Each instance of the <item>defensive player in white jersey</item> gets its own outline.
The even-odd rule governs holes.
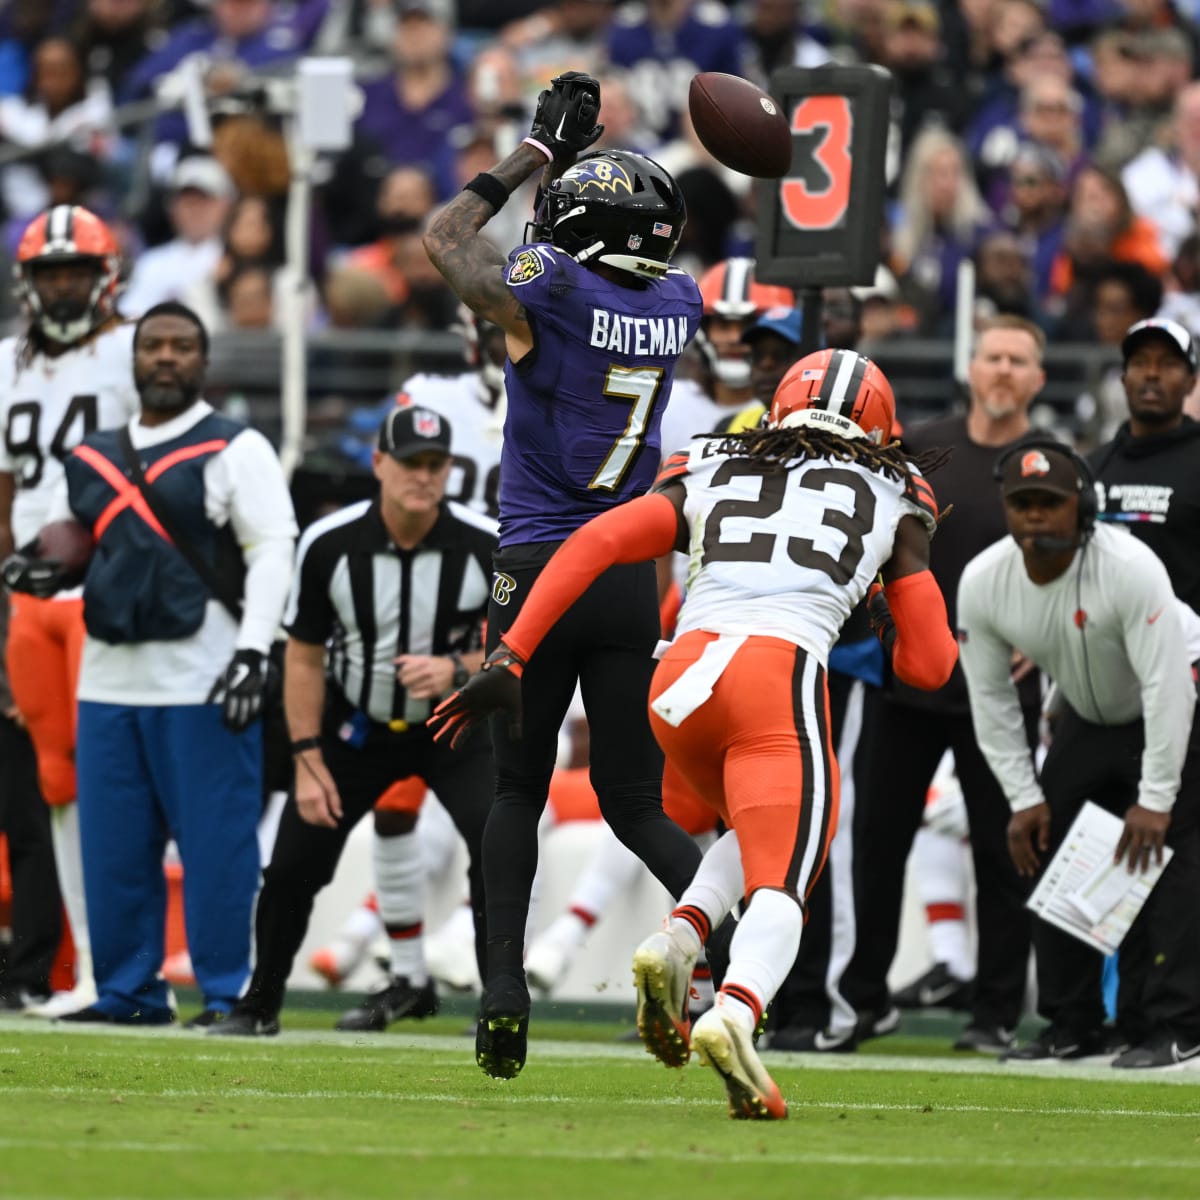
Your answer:
[[[503,366],[505,354],[504,331],[462,306],[460,316],[467,345],[467,360],[474,369],[454,375],[420,373],[405,381],[397,397],[397,403],[431,408],[453,422],[454,438],[451,473],[446,495],[451,499],[494,517],[498,515],[499,472],[506,399]]]
[[[936,688],[946,681],[958,654],[941,594],[928,568],[929,540],[937,522],[934,496],[919,470],[891,440],[895,404],[889,383],[874,362],[851,351],[834,349],[802,358],[784,375],[763,430],[702,438],[668,460],[653,491],[589,522],[559,549],[481,673],[434,712],[441,736],[455,738],[483,713],[502,707],[519,720],[520,675],[548,628],[600,572],[613,563],[641,561],[676,547],[689,553],[692,571],[675,641],[663,654],[650,693],[650,723],[666,755],[732,830],[712,847],[662,930],[642,943],[634,958],[639,1030],[648,1049],[669,1066],[683,1066],[694,1042],[702,1060],[723,1076],[734,1118],[786,1117],[786,1103],[755,1053],[752,1032],[798,953],[805,897],[822,869],[838,820],[838,768],[830,745],[825,664],[839,628],[882,570],[874,617],[898,676],[916,687]],[[732,943],[730,964],[714,1006],[690,1027],[686,1003],[693,964],[706,938],[744,894],[750,899]]]
[[[122,425],[140,410],[132,373],[132,325],[117,313],[119,250],[113,234],[97,216],[80,206],[59,205],[36,217],[24,232],[17,251],[16,292],[30,319],[25,333],[0,341],[0,559],[31,543],[46,520],[52,495],[63,479],[63,462],[89,432]],[[51,1017],[86,1006],[95,1000],[80,857],[74,757],[76,690],[84,633],[81,590],[76,588],[53,595],[14,594],[6,660],[15,700],[36,749],[41,792],[50,807],[59,880],[77,953],[76,988],[33,1011]]]

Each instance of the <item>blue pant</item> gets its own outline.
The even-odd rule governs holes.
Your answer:
[[[169,1007],[167,986],[158,973],[164,956],[166,901],[163,856],[168,839],[176,840],[184,869],[184,915],[193,968],[207,1007],[228,1010],[240,994],[249,974],[252,908],[258,884],[259,862],[256,828],[262,801],[262,739],[260,723],[240,735],[224,728],[219,705],[133,706],[80,702],[77,739],[78,797],[86,897],[99,1008],[117,1020],[162,1018]]]

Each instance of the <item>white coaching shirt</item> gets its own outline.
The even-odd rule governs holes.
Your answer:
[[[960,657],[967,680],[977,741],[1014,812],[1045,802],[1027,746],[1017,693],[1010,677],[1012,650],[1018,649],[1054,680],[1067,702],[1084,720],[1101,725],[1120,725],[1144,718],[1146,736],[1137,804],[1156,812],[1168,812],[1174,803],[1187,750],[1196,698],[1184,625],[1165,567],[1151,550],[1127,532],[1100,525],[1061,577],[1041,586],[1028,579],[1020,546],[1009,536],[980,553],[963,570],[958,595]]]
[[[31,542],[47,520],[52,500],[64,477],[63,463],[72,451],[90,432],[118,427],[140,412],[140,404],[133,378],[133,322],[126,322],[54,358],[40,353],[27,365],[20,360],[24,336],[7,338],[0,342],[0,471],[13,474],[16,487],[12,518],[14,543],[19,548]]]
[[[675,636],[698,629],[721,634],[775,636],[801,646],[824,664],[845,620],[893,552],[896,528],[903,515],[918,517],[932,533],[937,521],[932,506],[921,499],[920,488],[853,462],[821,458],[800,463],[785,471],[763,471],[747,459],[719,453],[720,437],[694,442],[686,452],[686,471],[672,477],[672,465],[682,466],[684,454],[672,455],[664,468],[662,482],[682,482],[686,489],[684,516],[690,531],[688,589]]]

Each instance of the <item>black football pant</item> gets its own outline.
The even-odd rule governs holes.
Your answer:
[[[656,665],[652,653],[659,637],[657,590],[653,563],[614,566],[599,577],[551,630],[527,664],[522,679],[522,737],[511,736],[506,717],[492,718],[491,729],[496,762],[496,795],[484,837],[484,869],[488,909],[489,948],[487,981],[499,975],[523,977],[523,950],[531,886],[537,864],[539,819],[546,803],[561,727],[578,680],[590,731],[590,778],[603,816],[621,842],[637,855],[672,896],[677,898],[693,877],[702,855],[693,840],[662,811],[661,790],[663,755],[651,732],[647,712],[649,686]],[[499,550],[495,559],[497,576],[488,616],[488,650],[492,650],[515,619],[552,546]]]
[[[1153,1032],[1173,1032],[1194,1046],[1200,1038],[1200,722],[1193,725],[1181,786],[1165,841],[1175,852],[1123,942],[1119,951],[1118,1028],[1136,1044]],[[1120,726],[1094,726],[1069,709],[1056,725],[1054,740],[1042,769],[1041,783],[1051,814],[1050,848],[1042,861],[1050,862],[1086,799],[1120,817],[1136,801],[1144,741],[1143,721]],[[1101,986],[1103,960],[1099,952],[1047,922],[1034,921],[1039,1013],[1072,1034],[1086,1034],[1098,1028],[1104,1019]]]
[[[0,992],[46,994],[50,992],[50,974],[61,937],[61,904],[53,848],[49,811],[38,789],[35,753],[27,734],[13,720],[0,716],[0,830],[6,834],[12,886],[11,940],[0,981]]]
[[[322,723],[322,752],[341,799],[344,814],[336,829],[310,825],[301,819],[293,796],[288,796],[258,902],[256,916],[256,966],[243,1004],[261,1015],[274,1015],[282,1007],[287,978],[307,930],[316,894],[331,881],[349,832],[394,782],[415,775],[425,780],[449,813],[466,843],[470,858],[468,878],[475,922],[477,959],[483,971],[486,922],[481,861],[483,832],[492,796],[494,767],[487,736],[473,737],[465,750],[455,751],[434,742],[423,727],[400,733],[374,723],[363,746],[356,748],[341,740],[338,733],[351,709],[337,702],[328,704]]]
[[[978,957],[971,1024],[1014,1030],[1021,1015],[1026,985],[1032,921],[1025,904],[1031,886],[1017,874],[1006,844],[1010,807],[977,745],[970,714],[945,714],[893,702],[881,692],[869,692],[865,724],[870,731],[869,756],[858,801],[859,836],[855,871],[857,930],[855,953],[842,979],[842,992],[861,1018],[881,1015],[891,1005],[887,977],[897,950],[906,862],[922,818],[929,785],[946,748],[952,750],[968,816],[975,877]],[[1024,709],[1026,734],[1032,748],[1036,741],[1038,711]]]

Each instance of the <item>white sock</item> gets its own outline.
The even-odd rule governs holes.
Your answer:
[[[338,935],[342,939],[357,946],[365,946],[384,933],[384,925],[380,913],[376,897],[372,894],[357,908],[352,912]]]
[[[793,965],[799,948],[803,924],[801,908],[795,899],[779,891],[759,889],[753,895],[733,937],[730,949],[730,964],[719,994],[728,1010],[751,1031],[773,998]]]
[[[919,893],[926,910],[927,929],[932,956],[935,962],[945,963],[955,977],[964,980],[974,979],[975,967],[965,909],[969,881],[967,844],[960,838],[920,828],[914,841],[915,871]]]
[[[643,869],[640,859],[621,842],[606,824],[602,823],[601,842],[592,855],[572,890],[568,904],[570,909],[589,914],[594,922],[601,918],[617,895],[631,888]]]
[[[736,833],[732,829],[716,841],[705,854],[692,881],[681,896],[675,911],[688,907],[698,908],[708,920],[710,928],[716,928],[744,895],[744,875]],[[692,922],[673,916],[670,927],[677,932],[681,926],[686,927],[698,948],[701,940],[698,931]]]
[[[425,865],[428,883],[432,884],[440,880],[453,864],[456,850],[461,839],[453,820],[445,808],[431,791],[427,791],[417,820],[416,831]]]
[[[393,974],[407,978],[418,987],[427,981],[423,944],[423,925],[425,868],[419,839],[415,832],[398,836],[374,838],[374,863],[379,912],[388,934]]]
[[[539,935],[538,942],[548,942],[566,953],[569,957],[573,957],[583,944],[594,922],[594,917],[590,921],[575,908],[557,917],[543,934]]]
[[[92,964],[84,883],[78,810],[75,801],[64,805],[52,806],[50,810],[54,854],[61,895],[67,914],[76,953],[76,984],[92,982]]]

